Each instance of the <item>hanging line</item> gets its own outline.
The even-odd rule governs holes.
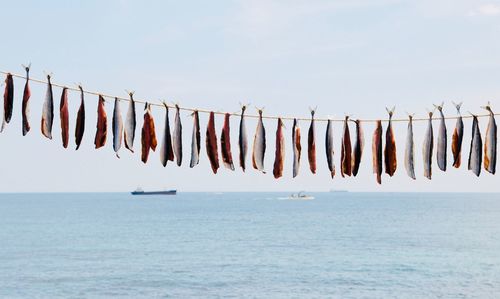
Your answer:
[[[100,95],[106,98],[115,99],[115,98],[121,101],[132,101],[128,98],[125,98],[121,96],[115,96],[103,93],[86,90],[82,93],[99,96]],[[182,107],[178,106],[180,110],[192,112],[198,111],[199,112],[208,114],[212,112],[219,115],[225,115],[227,112],[214,111],[205,109]],[[276,120],[280,118],[283,120],[290,120],[311,121],[311,118],[303,117],[291,117],[269,116],[263,115],[262,119],[272,119]],[[169,108],[176,108],[176,105],[173,105],[153,103],[143,100],[138,100],[134,99],[133,101],[137,103],[148,104],[159,107],[165,108],[166,105]],[[314,118],[315,121],[324,122],[330,121],[337,122],[344,122],[345,118],[338,119],[332,118]],[[51,82],[52,86],[62,88],[66,87],[69,90],[80,92],[82,91],[80,89],[57,83]],[[14,77],[25,79],[27,79],[25,75],[22,75],[11,72],[0,70],[0,73],[7,75],[10,74]],[[362,122],[376,122],[379,121],[386,122],[390,121],[386,118],[384,119],[358,119]],[[37,79],[30,76],[27,80],[43,84],[49,83],[45,80]],[[408,118],[399,118],[397,119],[392,119],[392,122],[408,122]],[[261,116],[254,114],[243,114],[247,118],[253,118],[257,119]],[[444,118],[447,120],[456,120],[461,116],[449,116]],[[428,117],[424,118],[413,118],[413,121],[429,121]],[[491,116],[489,114],[473,114],[479,118]],[[462,115],[463,119],[473,118],[473,115]],[[232,116],[241,116],[241,113],[227,113]],[[442,117],[432,117],[432,120],[440,120]],[[500,113],[495,113],[494,116],[500,115]]]

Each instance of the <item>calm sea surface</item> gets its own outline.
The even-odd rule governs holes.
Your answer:
[[[391,194],[369,193],[318,193],[313,201],[289,201],[278,199],[289,194],[269,193],[182,193],[173,197],[134,197],[127,194],[104,193],[100,194],[0,194],[0,298],[7,298],[331,298],[500,298],[500,194]]]

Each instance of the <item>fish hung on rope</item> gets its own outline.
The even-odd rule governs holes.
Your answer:
[[[22,133],[24,137],[30,130],[29,117],[30,111],[29,104],[29,100],[31,96],[31,91],[29,83],[29,77],[30,65],[24,67],[26,72],[26,80],[23,93],[22,106]]]
[[[191,153],[190,168],[192,168],[199,164],[199,158],[201,142],[200,126],[199,119],[199,112],[196,110],[192,113],[193,121],[192,139],[191,146]]]
[[[163,135],[162,140],[162,144],[160,150],[160,159],[161,163],[164,167],[166,166],[168,161],[174,161],[174,154],[172,145],[172,141],[169,122],[169,109],[168,105],[164,102],[163,104],[165,108],[165,118]]]
[[[120,148],[121,148],[123,129],[123,123],[121,113],[120,104],[120,100],[116,97],[115,97],[113,113],[112,125],[113,135],[113,149],[115,153],[117,158],[120,158],[119,153]]]
[[[8,73],[5,80],[4,101],[4,116],[1,128],[0,127],[0,132],[4,132],[3,131],[6,126],[10,121],[12,117],[13,108],[14,88],[13,77],[11,73]]]
[[[471,115],[473,116],[472,129],[472,134],[471,143],[468,162],[468,170],[472,171],[475,175],[479,177],[481,171],[482,153],[482,139],[479,127],[478,119],[476,115]]]
[[[335,174],[334,153],[334,148],[333,127],[333,121],[329,119],[328,118],[327,125],[325,136],[325,149],[328,168],[332,179],[334,178]]]
[[[206,149],[209,160],[213,173],[216,174],[218,170],[219,164],[217,138],[215,127],[215,118],[213,110],[210,114],[206,132]]]
[[[145,105],[145,109],[143,127],[141,131],[141,161],[146,164],[149,156],[150,150],[155,151],[157,146],[157,142],[155,130],[154,119],[151,112],[151,105],[147,103]]]
[[[433,129],[432,120],[433,116],[433,112],[429,111],[428,114],[428,124],[426,132],[424,138],[422,154],[423,154],[423,161],[424,177],[430,180],[432,179],[432,159],[434,143]]]
[[[81,85],[78,86],[78,87],[80,91],[80,99],[81,99],[79,108],[77,114],[76,124],[75,131],[75,136],[76,150],[78,150],[81,144],[83,138],[85,127],[85,110],[84,97],[84,93],[83,89]]]
[[[406,171],[408,176],[414,180],[416,179],[415,171],[414,166],[414,153],[415,149],[414,145],[413,128],[413,115],[408,115],[409,118],[407,130],[405,153],[405,160],[404,162]]]
[[[252,162],[254,169],[258,170],[264,173],[266,172],[264,166],[264,160],[266,147],[265,130],[262,118],[263,109],[258,109],[259,116],[256,131],[254,138],[252,158]]]
[[[293,122],[292,132],[292,136],[293,158],[293,178],[297,177],[299,172],[300,167],[301,151],[301,130],[297,119],[295,118]]]
[[[52,130],[54,113],[53,94],[51,79],[51,75],[47,75],[47,89],[43,106],[42,110],[41,129],[42,134],[48,139],[52,139]]]
[[[234,171],[235,170],[233,162],[231,150],[230,133],[230,115],[229,113],[225,113],[223,126],[220,139],[221,141],[221,151],[222,161],[224,165],[226,168]]]
[[[361,122],[359,119],[354,121],[356,125],[356,136],[355,143],[352,156],[352,173],[355,177],[358,173],[361,161],[364,145],[364,134]]]
[[[455,105],[457,112],[457,117],[456,124],[452,137],[452,145],[451,145],[453,157],[453,167],[458,168],[460,167],[461,163],[461,155],[463,139],[464,126],[461,113],[460,114],[460,110],[462,103],[457,104],[453,103]]]
[[[436,107],[440,114],[440,124],[438,133],[437,146],[437,163],[440,170],[445,171],[446,171],[447,161],[447,132],[445,118],[443,111],[443,104],[439,105],[433,105]]]
[[[489,114],[489,119],[487,128],[486,133],[484,145],[484,167],[486,171],[494,175],[496,170],[497,150],[497,127],[495,119],[494,114],[489,103],[488,102],[488,106],[482,107],[487,110]]]
[[[69,121],[68,100],[67,89],[65,86],[62,91],[60,102],[60,119],[61,129],[62,143],[64,148],[68,148],[69,138]]]
[[[392,125],[392,117],[394,113],[395,107],[390,110],[386,108],[387,112],[389,115],[388,126],[386,130],[386,136],[384,153],[385,169],[386,174],[392,177],[396,171],[397,167],[397,163],[396,146],[395,137]]]
[[[174,120],[173,141],[173,147],[174,153],[176,160],[177,165],[181,167],[182,161],[182,126],[180,116],[180,107],[176,103],[175,108],[176,108],[176,112]]]
[[[341,176],[343,177],[347,176],[351,176],[352,172],[352,149],[350,137],[349,126],[348,127],[349,116],[345,116],[344,122],[343,133],[341,143]]]
[[[248,144],[246,128],[245,116],[246,106],[242,104],[241,111],[239,130],[239,143],[238,141],[239,149],[239,158],[240,166],[244,172],[246,168],[246,159],[248,148]]]
[[[278,118],[278,122],[276,134],[276,139],[275,158],[273,170],[273,174],[275,179],[277,179],[283,176],[283,171],[285,156],[285,142],[284,138],[283,129],[284,126],[282,121],[281,118]]]
[[[373,134],[372,143],[372,154],[373,168],[373,172],[376,176],[376,180],[378,184],[381,184],[381,177],[383,169],[383,164],[382,159],[383,155],[382,150],[382,136],[383,132],[381,120],[377,120],[375,129]]]
[[[129,92],[130,102],[129,100],[129,105],[125,121],[124,132],[124,139],[125,147],[133,153],[134,152],[133,148],[133,145],[135,137],[136,123],[136,113],[135,102],[133,98],[134,93],[133,92]]]
[[[309,129],[308,134],[308,159],[311,172],[314,174],[316,173],[316,152],[315,131],[315,116],[316,108],[314,109],[310,109],[311,116],[311,120]]]
[[[107,132],[107,117],[105,109],[105,101],[102,95],[99,95],[98,107],[97,112],[97,128],[94,142],[95,146],[96,149],[100,148],[104,146],[106,142]]]

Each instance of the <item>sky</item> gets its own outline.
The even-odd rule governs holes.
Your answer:
[[[31,77],[44,78],[46,73],[52,73],[54,82],[75,86],[80,82],[85,89],[127,97],[126,90],[134,90],[136,98],[156,102],[162,100],[188,107],[195,107],[224,112],[238,112],[242,103],[251,103],[249,113],[255,113],[255,107],[264,107],[267,115],[308,117],[310,107],[316,107],[318,117],[387,118],[385,107],[396,107],[396,118],[405,118],[407,112],[422,117],[436,104],[444,102],[445,115],[456,115],[451,101],[463,101],[463,112],[483,113],[479,107],[490,100],[494,110],[500,110],[500,1],[463,0],[421,1],[395,0],[281,1],[112,1],[2,1],[3,41],[0,45],[0,70],[23,73],[22,64],[32,63]],[[176,188],[181,191],[327,191],[334,188],[355,191],[500,192],[499,178],[483,172],[478,179],[463,164],[461,169],[438,170],[435,159],[433,181],[424,179],[421,150],[426,122],[415,123],[416,167],[417,181],[407,178],[403,164],[406,123],[396,123],[394,128],[397,139],[398,167],[395,177],[383,176],[381,186],[376,184],[371,165],[371,139],[374,124],[364,123],[365,147],[360,174],[355,178],[329,178],[324,149],[325,123],[317,123],[318,173],[310,174],[304,150],[299,177],[292,180],[291,121],[285,122],[286,151],[285,176],[277,181],[272,176],[276,121],[265,121],[268,145],[265,162],[268,173],[264,175],[250,168],[245,174],[238,167],[234,172],[221,168],[217,175],[212,175],[204,147],[207,116],[201,114],[202,148],[200,165],[189,169],[192,119],[188,112],[182,112],[184,155],[182,168],[170,163],[164,168],[160,163],[158,152],[152,154],[146,166],[140,160],[140,139],[136,138],[134,155],[122,149],[121,160],[114,157],[111,134],[104,149],[93,149],[95,129],[97,96],[86,96],[87,119],[82,148],[75,152],[74,129],[79,100],[78,93],[70,92],[70,148],[62,148],[58,108],[61,89],[54,88],[56,113],[52,140],[45,139],[40,132],[41,109],[46,86],[32,82],[31,115],[32,130],[26,137],[21,135],[21,105],[23,81],[16,78],[14,114],[11,122],[0,136],[1,156],[0,192],[59,192],[130,191],[140,186],[146,189]],[[335,123],[335,164],[339,170],[341,123]],[[231,131],[233,157],[237,157],[238,120],[233,116]],[[470,140],[471,122],[466,120],[463,159],[467,159]],[[163,126],[164,110],[153,107],[158,136]],[[247,126],[251,148],[256,121],[248,119]],[[142,125],[142,107],[138,106],[137,137]],[[106,106],[111,131],[112,101],[107,101]],[[309,124],[302,120],[303,146]],[[216,132],[220,133],[223,118],[216,117]],[[451,119],[447,124],[449,140],[455,123]],[[480,119],[481,132],[485,133],[487,121]]]

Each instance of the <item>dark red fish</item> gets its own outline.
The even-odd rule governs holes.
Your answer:
[[[206,138],[206,148],[208,157],[214,174],[216,174],[219,167],[218,152],[217,139],[215,127],[214,112],[210,112],[209,120],[207,125]]]
[[[278,120],[278,125],[276,133],[276,141],[275,158],[273,170],[273,174],[276,179],[282,177],[283,173],[283,169],[285,157],[285,144],[283,130],[283,123],[280,117]]]
[[[68,148],[69,136],[69,119],[68,102],[67,89],[65,86],[62,91],[60,103],[60,115],[61,129],[62,143],[64,148]]]
[[[94,144],[95,144],[95,148],[97,149],[105,145],[106,141],[107,133],[107,117],[104,105],[105,101],[103,97],[99,94],[99,99],[97,113],[98,114],[97,119],[97,127]]]
[[[1,132],[3,131],[7,123],[9,123],[12,117],[13,103],[14,91],[14,87],[13,78],[12,74],[8,73],[5,81],[4,100],[4,117],[2,125],[0,131]]]
[[[75,132],[75,136],[76,150],[78,150],[80,146],[84,134],[85,124],[85,111],[84,96],[84,92],[82,86],[79,85],[78,87],[80,91],[80,96],[81,100],[79,110],[78,108],[77,116]]]
[[[342,139],[341,154],[341,176],[343,177],[347,176],[351,176],[352,172],[352,148],[351,144],[349,128],[348,124],[349,116],[346,116],[344,122],[344,131]]]
[[[26,80],[24,88],[22,104],[22,133],[24,137],[30,130],[29,117],[29,101],[31,94],[31,92],[29,84],[29,74],[30,66],[26,66],[28,67],[25,67],[26,73]]]
[[[308,157],[310,169],[313,174],[317,173],[316,172],[316,154],[315,133],[315,122],[314,118],[315,114],[315,110],[311,110],[311,121],[308,133]]]
[[[387,109],[389,116],[388,126],[386,130],[386,140],[385,147],[384,151],[385,171],[389,176],[393,176],[397,168],[396,145],[395,138],[392,126],[392,117],[394,112],[394,108],[391,110]]]
[[[144,115],[144,120],[143,127],[141,133],[141,140],[142,148],[141,160],[144,164],[147,162],[150,150],[155,151],[157,145],[157,141],[155,131],[154,119],[151,113],[150,106],[147,102],[145,106],[146,111]]]
[[[372,144],[373,166],[373,173],[375,173],[378,184],[381,184],[381,177],[383,165],[382,158],[382,136],[383,132],[382,128],[382,124],[380,120],[379,119],[376,123],[376,127],[373,135]]]
[[[230,135],[230,115],[231,114],[227,113],[225,115],[223,127],[221,134],[221,148],[222,160],[225,167],[232,170],[235,170],[233,162],[231,150]]]

